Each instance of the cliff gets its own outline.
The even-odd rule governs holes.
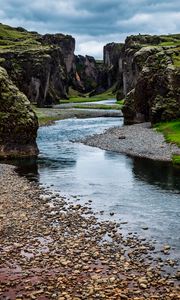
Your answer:
[[[124,44],[120,43],[110,43],[106,45],[105,44],[103,51],[103,57],[104,65],[106,69],[108,79],[107,80],[108,88],[116,84],[117,84],[116,88],[114,89],[118,89],[119,85],[122,85],[122,76],[120,71],[121,61],[121,55]]]
[[[99,82],[100,70],[99,66],[94,58],[95,57],[78,55],[74,57],[73,70],[71,78],[72,78],[72,87],[76,90],[82,93],[88,93],[97,88]]]
[[[38,154],[38,151],[36,143],[36,138],[38,126],[37,118],[31,108],[30,103],[25,95],[21,92],[18,89],[12,82],[9,77],[5,69],[0,67],[0,157],[6,157],[29,156],[34,156]]]
[[[36,32],[29,32],[22,28],[13,28],[6,25],[0,24],[0,66],[6,69],[10,77],[17,87],[27,96],[30,101],[38,104],[38,106],[44,106],[59,103],[60,99],[67,99],[69,96],[69,88],[71,87],[76,90],[81,94],[96,91],[99,86],[103,85],[103,92],[106,88],[108,83],[104,84],[107,75],[102,66],[102,64],[97,63],[93,57],[87,56],[77,56],[74,54],[75,46],[75,40],[71,35],[55,34],[49,34],[41,35]]]
[[[105,63],[112,71],[114,77],[113,81],[117,80],[117,98],[121,99],[125,98],[125,103],[123,109],[125,123],[133,123],[147,121],[154,123],[161,121],[172,120],[180,117],[180,35],[176,34],[177,35],[160,36],[140,35],[127,37],[124,45],[120,44],[110,44],[105,47]]]
[[[50,105],[59,101],[59,99],[68,97],[68,91],[70,74],[74,57],[75,41],[73,37],[67,35],[59,34],[50,35],[48,34],[43,36],[35,32],[29,32],[21,28],[14,28],[0,24],[0,65],[6,69],[9,75],[12,80],[22,92],[26,94],[30,101],[38,103],[38,106]]]

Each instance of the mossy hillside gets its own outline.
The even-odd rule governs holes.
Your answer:
[[[175,67],[180,68],[180,47],[178,47],[174,49],[172,56],[172,60],[173,64]]]
[[[126,45],[131,48],[134,49],[138,50],[138,47],[154,46],[164,46],[162,47],[171,46],[176,46],[180,45],[180,34],[159,35],[144,35],[138,34],[140,35],[133,35],[126,38]]]
[[[60,34],[56,34],[56,38],[54,38],[54,41],[57,37],[59,43],[51,43],[53,38],[51,35],[47,35],[43,36],[39,34],[36,32],[30,32],[20,27],[15,28],[7,25],[3,24],[0,23],[0,53],[6,51],[10,50],[14,50],[19,51],[32,49],[36,50],[41,48],[41,49],[49,47],[60,47],[60,44],[63,45],[62,41],[68,43],[68,39],[73,37],[66,35]]]
[[[24,48],[31,47],[37,47],[41,45],[41,43],[37,41],[39,36],[37,33],[33,33],[29,32],[22,28],[14,28],[7,25],[1,24],[0,25],[0,49],[1,51],[5,50],[9,48],[24,47]]]

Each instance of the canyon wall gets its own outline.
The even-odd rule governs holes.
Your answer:
[[[36,103],[41,107],[59,103],[60,99],[68,99],[69,95],[69,88],[71,87],[80,93],[85,94],[94,91],[98,86],[101,79],[101,69],[100,64],[96,62],[94,58],[89,56],[77,56],[74,54],[75,48],[75,40],[71,35],[55,34],[49,34],[41,35],[36,32],[29,32],[22,28],[13,28],[6,25],[0,24],[0,66],[6,69],[11,79],[14,83],[28,98],[31,102]]]
[[[127,124],[139,122],[150,121],[153,123],[180,118],[180,34],[175,35],[161,36],[140,35],[128,37],[123,45],[119,43],[119,51],[118,48],[118,44],[108,44],[105,48],[105,63],[113,74],[109,73],[110,78],[111,78],[118,83],[116,87],[118,100],[125,99],[123,110],[125,121]]]

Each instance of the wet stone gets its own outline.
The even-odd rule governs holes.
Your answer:
[[[179,279],[179,272],[176,268],[173,276],[162,273],[162,266],[174,263],[170,261],[164,261],[162,257],[158,259],[153,258],[153,246],[142,239],[133,236],[131,231],[129,235],[124,236],[119,227],[120,224],[127,224],[127,222],[99,221],[95,216],[86,214],[89,210],[88,206],[77,205],[49,190],[44,190],[37,185],[17,175],[12,167],[5,166],[0,179],[0,206],[1,210],[0,235],[0,252],[1,256],[0,267],[0,299],[20,300],[28,300],[35,299],[39,300],[88,299],[118,299],[148,300],[157,299],[179,299],[179,289],[177,283]],[[169,246],[162,249],[169,252]]]

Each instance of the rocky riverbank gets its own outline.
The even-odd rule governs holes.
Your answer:
[[[170,161],[172,160],[172,155],[175,154],[180,155],[180,148],[173,144],[167,143],[164,138],[163,134],[156,132],[152,127],[151,129],[150,123],[143,123],[139,124],[124,126],[120,128],[116,128],[110,129],[103,133],[98,135],[94,135],[89,137],[82,141],[84,144],[95,147],[98,147],[102,149],[107,150],[123,153],[130,155],[130,156],[143,157],[155,160]]]
[[[88,118],[109,117],[122,117],[122,113],[120,110],[116,110],[110,109],[112,110],[102,109],[82,109],[70,108],[66,109],[56,108],[56,105],[55,107],[50,109],[48,108],[33,108],[36,113],[38,117],[39,125],[41,126],[46,125],[50,125],[56,121],[59,120],[69,119],[74,118],[83,119]]]
[[[154,257],[155,247],[143,239],[139,239],[132,234],[127,237],[122,236],[120,225],[111,221],[99,222],[90,208],[91,200],[84,207],[78,204],[71,203],[57,193],[44,190],[37,185],[16,174],[13,167],[6,165],[0,165],[0,246],[0,299],[36,299],[40,300],[55,299],[61,300],[66,299],[132,299],[137,300],[150,299],[180,299],[178,285],[179,273],[175,262],[169,259],[163,262],[161,258]],[[174,275],[165,274],[162,269],[167,266],[172,266]],[[167,255],[171,249],[167,244],[162,250]]]

